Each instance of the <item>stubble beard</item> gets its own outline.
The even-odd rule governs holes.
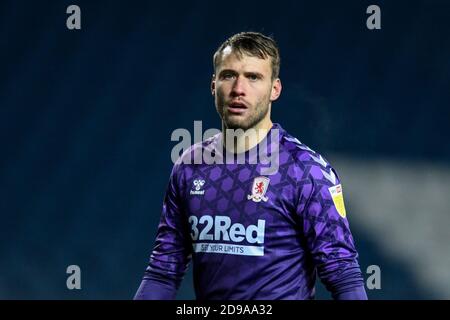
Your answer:
[[[269,107],[270,101],[266,95],[264,98],[258,101],[254,109],[250,107],[246,112],[252,112],[244,118],[240,118],[240,116],[231,114],[227,111],[224,99],[220,99],[217,103],[217,110],[221,118],[224,125],[224,129],[231,129],[235,130],[239,129],[246,130],[256,127],[267,115],[269,111]],[[253,109],[253,111],[250,110]]]

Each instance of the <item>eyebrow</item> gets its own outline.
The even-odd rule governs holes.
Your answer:
[[[264,78],[264,75],[262,73],[254,71],[247,71],[243,73],[245,74],[243,75],[247,76],[251,75],[255,75],[261,78]],[[220,70],[219,76],[221,76],[226,73],[237,74],[239,73],[234,70],[230,69],[225,69],[221,71]]]
[[[220,70],[219,76],[224,74],[227,73],[237,74],[237,72],[231,69],[225,69],[221,71]]]
[[[264,75],[258,72],[252,71],[248,71],[250,72],[244,72],[244,75],[248,76],[251,75],[255,75],[260,78],[264,78]]]

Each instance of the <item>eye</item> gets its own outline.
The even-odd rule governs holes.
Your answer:
[[[234,78],[234,74],[232,73],[226,73],[222,74],[221,78],[224,80],[229,80]]]
[[[259,78],[259,76],[255,74],[249,74],[248,77],[249,80],[254,81],[258,80]]]

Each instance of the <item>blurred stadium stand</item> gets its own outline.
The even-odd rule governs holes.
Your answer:
[[[280,1],[275,6],[267,1],[245,1],[235,10],[229,10],[219,3],[202,1],[76,1],[82,11],[82,30],[70,31],[65,28],[66,10],[72,1],[0,1],[0,299],[131,299],[138,287],[152,247],[164,192],[171,168],[170,153],[175,143],[169,140],[175,128],[193,129],[193,120],[203,120],[203,129],[220,127],[209,90],[213,52],[226,37],[244,30],[263,31],[278,39],[282,55],[281,76],[284,86],[281,99],[274,104],[273,119],[331,162],[343,180],[347,210],[359,251],[363,270],[372,265],[379,265],[382,273],[381,289],[367,292],[372,299],[450,299],[449,203],[450,140],[450,26],[448,22],[450,1],[376,1],[382,10],[382,30],[370,31],[365,27],[367,1],[344,2]],[[82,289],[70,291],[66,289],[66,267],[73,264],[80,265],[82,273]],[[192,277],[188,274],[179,293],[178,298],[193,298]],[[328,299],[328,295],[319,284],[317,298]]]

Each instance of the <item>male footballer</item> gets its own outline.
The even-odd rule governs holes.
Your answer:
[[[182,155],[174,165],[165,197],[155,243],[143,280],[134,299],[174,299],[188,265],[192,260],[195,292],[197,300],[314,299],[316,275],[322,281],[335,300],[367,299],[357,253],[346,215],[341,184],[337,173],[323,157],[286,132],[280,125],[271,121],[271,104],[281,95],[282,87],[279,77],[280,59],[278,47],[273,39],[262,34],[253,32],[244,32],[235,35],[225,41],[214,54],[214,72],[210,86],[216,108],[222,122],[222,131],[211,138],[194,145]],[[197,154],[207,155],[215,161],[193,161]],[[258,159],[271,159],[272,164]]]

